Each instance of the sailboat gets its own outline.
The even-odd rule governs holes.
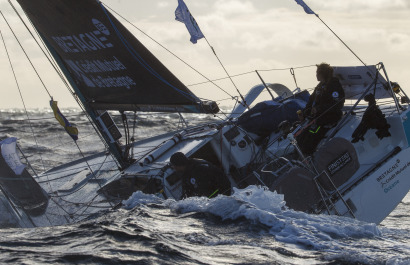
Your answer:
[[[129,134],[122,135],[111,114],[115,110],[122,114],[124,126],[128,126],[124,112],[159,112],[213,114],[220,112],[216,101],[205,101],[197,97],[122,25],[99,0],[17,0],[42,40],[69,84],[75,98],[90,120],[109,152],[103,152],[53,168],[33,178],[26,169],[5,159],[0,160],[1,174],[0,184],[4,209],[0,218],[15,220],[15,227],[29,227],[62,225],[80,221],[102,211],[118,207],[136,191],[153,194],[162,198],[180,200],[183,195],[181,178],[169,164],[170,156],[178,151],[191,158],[205,159],[220,167],[227,175],[233,187],[243,188],[249,185],[258,185],[283,194],[289,208],[316,214],[327,214],[345,216],[368,222],[379,223],[394,210],[410,189],[410,123],[409,101],[403,90],[389,79],[384,65],[335,67],[335,75],[341,82],[347,99],[355,100],[353,105],[344,107],[344,116],[327,134],[313,154],[307,157],[300,151],[295,136],[307,128],[308,120],[286,130],[279,126],[283,121],[295,122],[298,118],[295,112],[306,104],[307,90],[292,91],[281,85],[264,83],[251,88],[227,118],[221,121],[210,122],[139,141],[131,141]],[[391,136],[379,140],[374,129],[369,129],[358,142],[352,143],[351,135],[363,119],[364,108],[359,104],[369,92],[377,99],[393,99],[395,104],[382,110],[390,127]],[[281,96],[272,99],[274,107],[266,109],[270,115],[264,115],[264,109],[251,108],[254,101],[265,90],[272,91]],[[261,125],[268,124],[272,127],[264,137],[246,126],[246,121],[258,119]],[[17,157],[10,146],[16,142],[9,138],[1,143],[2,150],[8,150],[9,157]],[[267,117],[275,117],[274,122]]]

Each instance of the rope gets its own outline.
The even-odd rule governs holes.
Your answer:
[[[316,67],[316,65],[308,65],[306,66],[295,67],[287,68],[276,68],[260,70],[255,70],[259,72],[260,72],[281,71],[293,69],[300,69],[312,67]],[[248,71],[250,72],[239,73],[241,74],[232,75],[229,77],[237,77],[249,74],[253,74],[255,71]],[[211,81],[208,81],[206,82],[194,83],[186,86],[195,86],[205,84],[209,82]],[[213,81],[211,82],[224,80],[230,78],[228,77],[222,77],[224,78],[220,78],[212,80],[210,80]]]
[[[70,89],[66,81],[61,73],[55,65],[50,59],[41,46],[17,11],[14,6],[9,0],[9,3],[20,19],[24,25],[43,53],[49,61],[66,86],[69,90],[72,95],[75,95]],[[23,51],[46,91],[50,98],[52,98],[50,93],[35,67],[29,57],[17,36],[16,35],[2,12],[0,11],[1,14],[6,23],[13,34],[16,40]],[[15,73],[3,36],[0,30],[1,37],[3,41],[6,51],[12,70],[19,92],[25,111],[28,120],[32,131],[33,136],[35,140],[38,149],[38,143],[36,138],[34,132],[25,104]],[[74,141],[84,160],[90,170],[95,178],[95,175],[93,171],[76,141]],[[46,174],[47,178],[47,182],[50,187],[50,191],[53,192],[51,186],[50,182],[48,178],[48,174]],[[68,212],[56,202],[55,203],[68,214]],[[44,163],[41,156],[40,156],[43,165],[44,171],[45,169]],[[106,160],[104,160],[100,168],[102,167]],[[46,216],[50,223],[52,224],[48,217]],[[100,183],[97,184],[101,187]]]
[[[0,33],[5,49],[10,65],[16,84],[25,112],[32,134],[36,144],[37,149],[39,149],[39,147],[37,139],[35,135],[32,123],[28,114],[28,112],[25,103],[24,98],[23,98],[19,83],[16,75],[14,69],[4,38],[1,30],[0,29]],[[45,167],[44,162],[41,155],[39,155],[44,171],[46,171]],[[49,183],[50,187],[50,191],[52,191],[51,186]],[[35,175],[37,175],[35,171],[33,170]],[[3,15],[1,12],[0,10],[0,13]],[[46,175],[47,177],[48,179],[48,175]]]
[[[135,135],[136,123],[137,115],[135,110],[134,113],[134,118],[133,123],[132,134],[131,139],[132,145],[135,141]],[[134,148],[131,148],[131,152],[130,157],[132,160],[134,157]]]
[[[25,22],[20,15],[15,7],[10,0],[8,0],[8,1],[12,8],[15,12],[19,18],[20,20],[26,28],[27,30],[30,34],[48,60],[53,67],[54,69],[66,85],[67,86],[68,85],[62,74],[56,65],[56,61],[51,61],[52,56],[47,49],[47,53],[46,53],[37,40]],[[42,39],[37,32],[38,37],[42,40]],[[43,44],[45,47],[44,41]],[[31,24],[31,20],[29,20],[30,22]],[[33,25],[32,26],[35,28]]]
[[[187,84],[188,88],[190,86],[195,86],[205,84],[211,82],[219,81],[224,80],[230,78],[228,77],[224,77],[216,79],[203,82],[196,83],[188,85]],[[245,75],[249,74],[253,74],[254,72],[255,71],[251,71],[249,72],[242,73],[240,74],[232,75],[230,76],[231,78]]]
[[[372,69],[369,67],[367,65],[350,47],[330,28],[319,16],[319,15],[315,13],[315,16],[331,31],[342,43],[361,63],[371,72],[372,72]]]
[[[2,192],[4,197],[5,197],[9,204],[9,205],[6,204],[4,200],[0,198],[3,204],[5,209],[8,209],[9,207],[7,206],[10,206],[10,209],[8,212],[12,215],[17,222],[18,223],[19,221],[23,221],[23,223],[25,223],[15,205],[14,205],[9,197],[0,184],[0,192]],[[31,222],[33,226],[35,226],[31,219],[29,219]],[[25,224],[26,226],[28,225],[26,224]],[[14,211],[14,215],[13,213]]]
[[[94,203],[90,205],[90,207],[97,208],[109,209],[113,207],[109,206],[94,206],[95,204],[99,204],[108,202],[110,201],[104,200],[100,201],[98,201],[92,202]],[[81,202],[76,202],[70,201],[62,198],[58,198],[62,201],[69,204],[76,205],[88,205],[89,203],[88,201],[87,203]]]
[[[0,29],[0,31],[1,37],[11,66],[12,70],[19,92],[25,111],[32,133],[36,143],[36,147],[39,148],[37,138],[35,137],[34,130],[31,123],[23,97],[15,73],[5,42],[5,41],[2,34]],[[50,98],[52,98],[50,93],[44,83],[36,69],[27,54],[16,35],[9,24],[2,12],[0,11],[1,14],[6,23],[16,39],[27,58],[33,68],[33,69],[37,75],[43,86]],[[47,178],[47,182],[51,193],[53,193],[53,190],[50,183],[48,178],[48,174],[45,174]],[[40,156],[44,171],[46,171],[45,167],[44,162],[41,155]],[[50,224],[53,225],[49,218],[48,218],[47,214],[45,215]]]
[[[95,195],[92,199],[86,206],[86,207],[82,213],[77,216],[81,216],[74,221],[78,221],[79,218],[84,215],[85,211],[89,208],[94,201],[100,194],[96,194],[98,195]],[[80,211],[81,208],[79,209],[75,212],[73,214],[77,215],[77,212]],[[113,206],[110,202],[108,203],[112,206],[111,207]]]
[[[199,100],[194,94],[186,92],[176,87],[170,83],[152,68],[134,49],[122,34],[113,22],[107,11],[102,3],[100,3],[100,5],[103,11],[107,17],[111,25],[115,31],[117,35],[125,47],[133,58],[144,68],[153,76],[155,77],[163,83],[168,86],[172,88],[179,93],[184,96],[189,100],[190,100],[195,103],[198,99]]]
[[[82,157],[87,165],[91,172],[94,176],[95,178],[96,176],[94,173],[87,160],[79,146],[77,142],[78,141],[73,140],[79,151]]]
[[[62,173],[71,171],[76,170],[82,169],[84,167],[76,167],[78,168],[74,168],[66,170],[60,171],[53,173],[49,173],[49,175],[54,175]],[[75,174],[78,174],[79,172],[80,171],[75,171],[77,172],[71,173],[69,174],[64,176],[51,179],[51,182],[57,180],[69,177]],[[93,166],[100,165],[107,163],[115,163],[114,161],[110,161],[108,162],[93,164],[92,164]],[[106,172],[110,171],[111,172],[116,172],[119,170],[117,169],[113,170],[103,170]],[[45,181],[38,181],[38,183],[43,183],[47,181]]]
[[[301,69],[305,68],[316,67],[316,64],[312,65],[309,65],[296,67],[280,68],[276,68],[261,70],[257,70],[260,72],[278,71],[290,70],[291,69]]]
[[[55,118],[53,115],[52,117],[36,118],[31,118],[32,121],[37,120],[44,120],[55,119]],[[63,116],[68,117],[77,117],[85,115],[83,113],[81,114],[65,115]],[[76,123],[76,125],[80,124],[84,123],[82,124],[86,123],[84,122],[80,123]],[[15,121],[20,121],[17,119],[15,119]]]
[[[266,90],[269,94],[271,96],[272,100],[275,100],[275,98],[269,89],[269,88],[265,82],[262,77],[256,69],[255,71],[256,73],[260,79],[264,86]]]
[[[297,89],[299,87],[297,83],[296,76],[295,75],[294,68],[292,68],[291,67],[290,72],[294,80],[296,87]]]
[[[1,14],[6,23],[13,34],[15,38],[22,50],[26,56],[26,57],[30,63],[32,67],[39,79],[47,93],[50,98],[52,98],[52,97],[49,91],[43,81],[35,67],[29,57],[21,43],[16,35],[10,25],[1,11],[0,12]]]
[[[63,74],[58,67],[54,66],[59,64],[54,60],[54,57],[49,53],[51,52],[47,49],[47,45],[44,42],[43,38],[42,38],[30,19],[29,20],[29,21],[31,25],[34,29],[38,37],[41,41],[44,47],[46,47],[47,55],[44,51],[42,47],[36,39],[22,18],[19,14],[17,10],[11,2],[10,0],[9,1],[9,3],[12,7],[33,38],[36,42],[38,46],[46,57],[55,70],[66,87],[69,93],[71,94],[86,116],[89,122],[93,127],[95,131],[107,149],[109,149],[108,145],[105,141],[103,137],[95,125],[92,121],[91,117],[89,115],[85,110],[85,108],[82,104],[82,103],[76,95],[71,89]],[[114,160],[115,162],[115,157],[111,154]],[[118,167],[118,163],[116,161],[117,165]],[[25,13],[27,17],[27,13]]]
[[[242,104],[249,109],[251,108],[247,105],[247,104],[244,97],[243,96],[237,87],[235,83],[231,77],[230,76],[228,72],[223,64],[216,53],[215,49],[213,48],[206,37],[204,35],[204,38],[214,54],[217,59],[225,72],[230,80],[234,86],[235,88],[242,100]]]
[[[200,75],[207,80],[209,80],[205,83],[211,83],[233,99],[234,97],[225,90],[216,84],[211,80],[196,69],[181,58],[175,54],[163,45],[157,41],[147,34],[124,17],[122,16],[110,7],[104,3],[100,2],[114,13],[130,24],[131,26],[135,28],[139,31],[158,45],[168,52],[187,66]]]

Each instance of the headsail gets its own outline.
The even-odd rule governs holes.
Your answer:
[[[70,76],[74,81],[91,109],[116,110],[188,112],[198,113],[219,111],[215,102],[203,102],[199,99],[184,85],[113,16],[109,13],[99,1],[93,0],[17,0],[29,18],[51,48],[55,50],[55,54],[69,71]]]

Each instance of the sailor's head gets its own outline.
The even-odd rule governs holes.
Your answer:
[[[317,66],[316,76],[318,81],[323,82],[329,81],[333,76],[333,67],[326,63],[322,63],[318,65]]]
[[[367,94],[364,98],[364,100],[370,104],[372,104],[376,103],[376,101],[374,96],[371,92],[370,94]]]
[[[184,171],[186,167],[189,163],[189,159],[182,153],[180,152],[176,152],[171,156],[170,161],[171,165],[175,171],[179,172]]]

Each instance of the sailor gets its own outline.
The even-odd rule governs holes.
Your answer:
[[[321,140],[332,127],[334,127],[341,118],[343,114],[342,109],[344,105],[345,97],[344,91],[340,83],[339,79],[333,76],[333,69],[328,63],[322,63],[317,66],[316,76],[319,83],[316,87],[312,95],[310,96],[307,104],[303,111],[303,116],[311,121],[311,125],[300,134],[297,139],[302,152],[308,155],[312,154]]]
[[[355,130],[352,135],[352,143],[356,143],[360,140],[364,141],[364,136],[369,129],[376,129],[375,133],[380,140],[386,137],[390,137],[391,135],[389,131],[390,126],[387,121],[384,115],[376,103],[375,98],[373,94],[367,94],[364,98],[365,101],[368,102],[368,106],[359,125]]]
[[[169,161],[176,172],[182,174],[182,179],[183,197],[201,196],[205,196],[209,198],[216,197],[218,194],[231,195],[231,188],[230,181],[221,169],[204,160],[187,158],[183,153],[177,152],[172,155]]]

